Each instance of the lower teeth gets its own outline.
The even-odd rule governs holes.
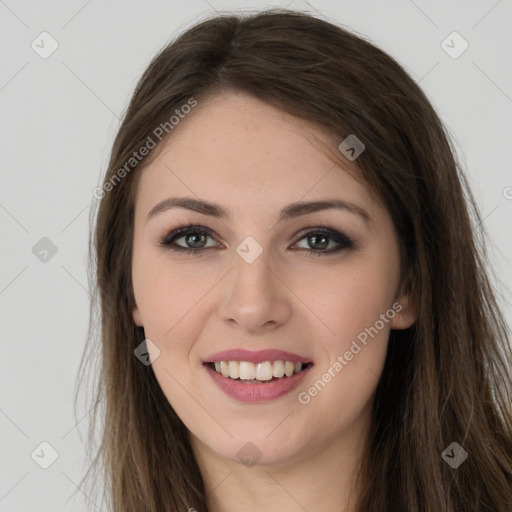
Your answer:
[[[241,378],[235,379],[231,379],[240,381],[244,383],[256,384],[257,383],[267,383],[272,382],[276,380],[279,380],[279,378],[274,377],[270,380],[262,381],[263,380],[253,379],[249,380],[245,379],[239,379]]]

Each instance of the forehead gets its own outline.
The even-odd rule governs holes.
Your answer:
[[[323,132],[309,123],[288,114],[245,93],[223,93],[199,103],[175,128],[156,157],[143,171],[138,186],[137,199],[147,211],[156,202],[170,195],[193,195],[227,205],[238,214],[255,215],[263,206],[276,209],[289,202],[337,197],[358,202],[368,210],[372,210],[372,202],[367,187],[352,177],[354,170],[339,165],[326,155],[316,140],[327,141]]]

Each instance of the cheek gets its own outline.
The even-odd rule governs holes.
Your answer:
[[[190,311],[201,296],[207,292],[209,285],[207,276],[203,279],[197,275],[197,269],[193,273],[187,268],[164,257],[151,256],[146,253],[134,258],[133,271],[133,283],[136,302],[146,327],[157,331],[162,335]]]
[[[386,356],[391,320],[395,314],[392,307],[393,287],[388,285],[386,280],[379,279],[379,275],[366,272],[359,275],[353,274],[348,278],[340,279],[338,283],[333,283],[329,295],[324,299],[322,312],[318,314],[329,327],[329,334],[320,340],[324,353],[321,363],[317,366],[314,379],[304,388],[300,389],[298,399],[304,408],[303,415],[316,417],[320,423],[329,427],[333,433],[346,428],[360,415],[363,409],[370,406],[370,401],[380,379]]]
[[[193,400],[187,391],[195,387],[190,371],[190,352],[202,329],[200,317],[208,314],[205,309],[207,303],[204,299],[208,291],[212,286],[212,277],[193,275],[190,270],[165,258],[153,257],[148,265],[140,268],[140,273],[134,272],[134,289],[138,306],[143,319],[145,336],[154,342],[159,350],[159,355],[152,364],[152,368],[163,392],[180,417],[189,418],[189,421],[201,423],[204,419],[196,401],[201,399],[200,394]]]
[[[204,327],[204,320],[212,313],[208,293],[218,279],[213,277],[211,272],[201,270],[199,265],[193,270],[177,263],[162,258],[153,261],[145,273],[144,279],[139,282],[140,306],[145,325],[144,330],[146,337],[155,342],[159,349],[159,356],[152,364],[153,371],[163,393],[180,418],[185,422],[188,428],[205,424],[205,412],[204,405],[209,402],[208,389],[198,388],[194,376],[197,369],[192,367],[191,352]],[[216,431],[217,425],[209,423],[209,428],[219,436],[223,433]]]
[[[309,297],[308,303],[317,318],[321,318],[321,343],[324,353],[321,364],[317,369],[317,385],[305,390],[304,402],[317,399],[317,405],[326,418],[334,421],[333,415],[346,415],[347,420],[358,412],[368,401],[378,382],[385,360],[391,321],[395,314],[395,310],[392,306],[398,273],[398,269],[393,267],[393,262],[359,258],[339,270],[318,274],[308,288],[302,288],[301,296]],[[331,407],[333,403],[345,404],[343,411]]]
[[[393,268],[393,262],[384,262],[368,258],[358,257],[337,268],[322,269],[315,274],[314,278],[306,280],[302,277],[297,282],[297,293],[305,302],[313,314],[321,322],[316,322],[320,330],[319,334],[329,340],[329,351],[339,350],[366,329],[374,325],[377,320],[391,308],[398,277],[398,268]],[[386,323],[386,329],[389,330],[389,323]]]

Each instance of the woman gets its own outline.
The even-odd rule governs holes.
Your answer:
[[[441,122],[421,90],[393,59],[368,42],[339,27],[301,13],[275,9],[248,16],[217,16],[194,26],[157,54],[139,81],[115,141],[103,186],[95,194],[100,201],[94,243],[101,318],[101,371],[96,408],[104,404],[102,439],[96,462],[104,468],[110,505],[114,511],[203,511],[280,510],[508,512],[512,509],[512,427],[509,335],[484,268],[484,251],[477,241],[483,224]]]

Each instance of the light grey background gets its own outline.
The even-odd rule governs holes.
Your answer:
[[[466,169],[489,234],[491,266],[506,287],[503,305],[509,326],[512,318],[508,286],[512,281],[512,245],[510,231],[512,216],[511,136],[512,132],[512,0],[444,1],[409,0],[377,1],[303,0],[266,2],[200,0],[160,2],[79,0],[57,2],[0,0],[0,108],[2,129],[0,207],[0,306],[2,337],[0,369],[0,511],[84,511],[88,499],[80,490],[71,498],[84,471],[86,408],[76,418],[73,413],[73,392],[78,365],[84,345],[88,318],[87,266],[88,214],[95,199],[92,194],[106,168],[109,149],[134,85],[156,51],[174,35],[215,10],[250,9],[279,6],[314,12],[361,33],[395,57],[421,85],[452,135]],[[456,30],[470,46],[457,58],[452,58],[440,44]],[[48,237],[58,250],[43,263],[31,250],[42,237]],[[45,30],[58,42],[58,49],[44,60],[30,45],[38,43],[40,52],[50,49],[50,40],[38,35]],[[42,469],[30,456],[41,462],[49,461],[50,449],[38,446],[46,440],[59,454],[49,469]],[[447,42],[455,53],[463,42],[451,36]],[[106,510],[100,503],[90,504],[91,510]]]

